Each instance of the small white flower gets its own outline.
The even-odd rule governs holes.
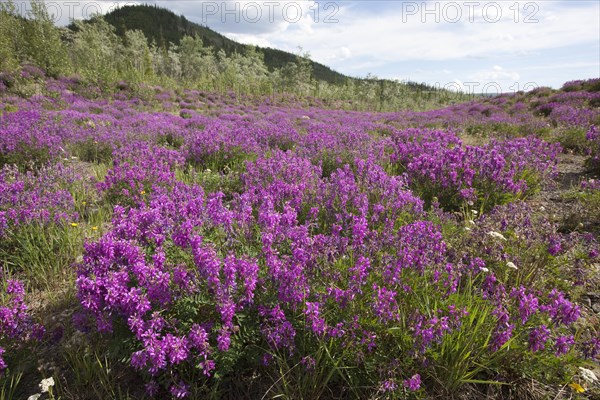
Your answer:
[[[589,383],[592,384],[598,381],[598,378],[593,371],[590,370],[582,367],[579,367],[580,372],[581,370],[581,375],[584,380]]]
[[[541,206],[540,209],[540,211],[543,211],[541,212],[545,211],[545,207],[543,206]]]
[[[489,269],[485,267],[480,267],[480,270],[483,272],[487,272],[485,273],[489,272]]]
[[[476,210],[472,210],[472,213],[475,215],[479,214],[478,213],[478,211]]]
[[[488,235],[492,236],[492,237],[506,241],[506,239],[501,233],[493,231],[489,231],[491,232],[488,232]]]
[[[53,377],[51,377],[42,380],[39,385],[39,387],[42,393],[45,393],[49,391],[51,387],[53,387],[55,383]]]
[[[508,261],[510,262],[507,262],[506,266],[512,269],[516,270],[518,269],[516,265],[512,262]]]
[[[37,394],[32,395],[27,398],[27,400],[37,400],[41,397],[41,393],[37,393]]]
[[[467,231],[471,231],[471,228],[467,227],[465,227],[464,230]]]

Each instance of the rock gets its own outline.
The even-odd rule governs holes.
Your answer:
[[[583,295],[580,300],[580,303],[587,307],[591,308],[592,306],[591,298],[586,295]]]

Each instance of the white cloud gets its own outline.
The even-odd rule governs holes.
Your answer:
[[[267,34],[278,36],[292,29],[310,33],[312,29],[312,25],[318,15],[318,5],[315,1],[301,0],[278,0],[274,1],[264,0],[209,0],[187,1],[160,1],[156,2],[159,6],[174,10],[178,13],[185,15],[189,20],[208,26],[223,34],[263,35]]]
[[[556,7],[554,2],[544,2],[538,13],[539,22],[534,24],[516,23],[509,16],[496,23],[487,23],[483,17],[476,18],[472,23],[466,18],[455,24],[439,23],[423,23],[420,18],[410,19],[405,17],[406,23],[400,23],[403,17],[401,9],[378,16],[349,14],[344,8],[340,9],[339,23],[335,26],[313,23],[311,32],[288,29],[287,34],[280,37],[274,32],[272,38],[274,42],[288,48],[299,45],[310,49],[315,58],[325,60],[333,47],[340,43],[352,43],[353,57],[367,56],[385,61],[428,60],[442,60],[459,59],[467,57],[489,57],[520,52],[528,53],[542,49],[561,47],[577,43],[597,41],[597,32],[593,27],[598,27],[597,12],[598,6],[590,2],[587,7],[560,10],[560,18],[556,20],[545,20],[545,8]],[[503,3],[503,8],[510,6]],[[509,28],[511,33],[506,33]]]
[[[501,66],[495,65],[491,69],[478,71],[473,75],[473,79],[478,82],[485,82],[483,83],[492,82],[517,82],[520,78],[520,74],[516,72],[504,70]]]
[[[116,0],[112,1],[102,0],[90,1],[86,0],[82,1],[64,0],[46,0],[45,3],[47,11],[56,25],[64,26],[69,24],[73,19],[78,20],[88,19],[96,14],[105,14],[117,8],[127,5],[137,5],[142,3],[138,1],[126,1]],[[30,17],[32,8],[29,0],[21,1],[16,0],[14,3],[17,8],[18,13],[23,16]]]
[[[236,33],[231,33],[226,35],[229,38],[233,40],[244,44],[248,44],[256,46],[273,48],[276,46],[267,39],[262,36],[256,35],[252,35]]]
[[[352,52],[349,48],[345,46],[342,46],[337,49],[332,49],[330,53],[323,58],[323,62],[327,63],[334,62],[343,61],[348,59],[352,57]]]

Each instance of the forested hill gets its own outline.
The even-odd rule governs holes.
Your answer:
[[[228,56],[235,52],[244,54],[249,46],[234,41],[209,28],[190,21],[183,16],[179,16],[169,10],[155,6],[147,5],[136,5],[118,8],[105,15],[104,19],[115,27],[118,35],[123,36],[127,30],[138,30],[142,31],[150,43],[154,42],[158,47],[168,47],[170,43],[178,45],[184,36],[197,36],[201,38],[205,46],[211,47],[217,52],[222,49]],[[259,47],[256,49],[263,54],[265,64],[271,71],[285,67],[288,63],[296,61],[297,55],[277,49]],[[311,61],[312,72],[315,79],[332,83],[343,83],[347,77],[322,64]]]

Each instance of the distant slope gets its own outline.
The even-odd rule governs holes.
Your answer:
[[[155,6],[145,5],[119,7],[104,16],[105,20],[115,27],[120,37],[128,30],[141,30],[150,42],[154,41],[158,46],[166,46],[170,43],[178,45],[185,35],[198,36],[202,39],[205,46],[213,47],[217,51],[223,49],[228,55],[235,52],[243,54],[248,46],[234,41],[206,27],[187,20],[184,16],[179,16],[169,10]],[[294,54],[277,49],[257,47],[263,54],[265,63],[270,70],[283,67],[289,62],[292,62],[298,57]],[[322,64],[311,61],[313,70],[313,77],[318,80],[326,81],[330,83],[343,83],[347,77]]]

